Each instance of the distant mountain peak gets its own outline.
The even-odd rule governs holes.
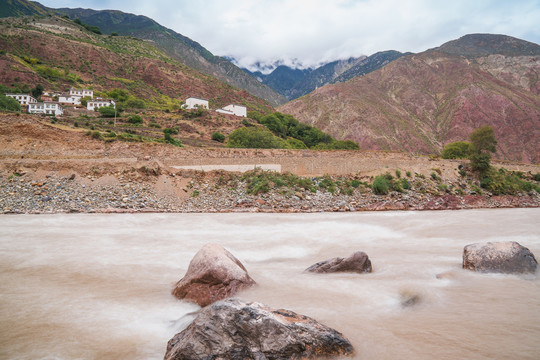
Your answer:
[[[438,51],[449,54],[463,56],[469,58],[474,58],[487,56],[497,54],[508,56],[529,56],[540,55],[540,45],[530,42],[505,35],[495,34],[469,34],[448,42],[429,51]]]

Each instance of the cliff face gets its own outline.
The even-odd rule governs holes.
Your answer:
[[[496,157],[517,161],[538,163],[540,159],[540,98],[539,94],[540,56],[539,46],[519,40],[503,36],[489,36],[489,41],[482,42],[483,35],[476,35],[473,39],[466,37],[468,51],[462,55],[456,54],[461,47],[454,41],[451,51],[441,51],[445,46],[419,54],[405,56],[368,75],[357,77],[348,82],[325,86],[306,96],[282,106],[279,111],[291,114],[301,121],[314,125],[340,139],[350,139],[358,142],[362,149],[383,149],[405,151],[413,153],[436,154],[449,142],[467,139],[472,130],[484,124],[493,126],[499,143]],[[513,47],[508,51],[503,51],[509,42]],[[473,52],[471,43],[476,43],[477,49]],[[525,55],[519,55],[520,48]]]

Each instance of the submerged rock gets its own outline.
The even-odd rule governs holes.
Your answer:
[[[274,360],[305,359],[352,354],[353,348],[350,342],[339,332],[322,324],[311,318],[283,309],[273,309],[259,303],[250,303],[235,299],[227,299],[213,304],[201,310],[198,315],[187,328],[173,337],[168,343],[165,360],[195,360],[202,359],[257,360],[270,359]]]
[[[240,261],[219,244],[207,244],[197,253],[191,261],[185,275],[175,286],[172,292],[174,296],[180,299],[185,299],[194,302],[203,307],[208,305],[216,301],[231,297],[241,290],[252,286],[256,284]]]
[[[463,256],[463,268],[480,272],[505,273],[531,273],[536,271],[537,266],[537,262],[532,252],[527,248],[516,242],[510,242],[480,243],[471,244],[464,247]]]
[[[340,258],[338,257],[316,263],[305,270],[309,272],[322,273],[347,272],[368,273],[372,271],[371,261],[369,259],[368,255],[364,252],[358,251],[360,252],[356,252],[347,258]]]

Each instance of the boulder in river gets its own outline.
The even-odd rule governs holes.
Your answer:
[[[509,241],[507,242],[493,242],[471,244],[464,247],[463,256],[463,268],[479,272],[504,273],[532,273],[536,271],[537,266],[537,262],[532,252],[527,248],[516,242]]]
[[[346,355],[352,354],[353,348],[350,342],[339,332],[322,324],[311,318],[283,309],[273,309],[263,304],[252,302],[247,302],[237,299],[227,299],[213,304],[201,310],[191,324],[184,330],[173,337],[168,343],[165,360],[191,360],[214,359],[243,360],[262,360],[267,359],[278,360],[327,358],[331,356]]]
[[[372,272],[371,262],[368,256],[365,252],[359,251],[346,258],[342,258],[338,257],[319,262],[306,269],[307,272],[323,273],[346,272],[367,273]]]
[[[185,275],[176,285],[172,292],[174,296],[180,299],[185,299],[194,302],[203,307],[220,300],[233,296],[241,290],[252,286],[256,284],[240,261],[219,244],[206,244],[194,257],[191,261]]]

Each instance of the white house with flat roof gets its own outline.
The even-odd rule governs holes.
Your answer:
[[[76,105],[81,105],[81,99],[82,97],[78,95],[65,94],[61,94],[58,98],[58,101],[59,103]]]
[[[73,95],[83,97],[88,97],[93,98],[93,90],[87,89],[76,89],[72,87],[69,92],[70,95]]]
[[[45,101],[47,102],[40,102],[32,103],[28,105],[28,112],[34,114],[48,114],[52,115],[59,116],[63,115],[63,109],[61,105],[57,102],[51,102]]]
[[[112,106],[116,108],[114,100],[110,99],[96,98],[97,99],[87,101],[87,109],[91,111],[93,111],[98,109],[102,107]]]
[[[234,104],[230,104],[221,109],[217,109],[216,112],[226,114],[233,115],[241,117],[247,117],[247,109],[245,106]]]
[[[37,101],[35,98],[28,94],[6,94],[4,95],[13,98],[18,101],[21,105],[28,105],[32,103],[37,103]]]
[[[186,107],[184,108],[189,109],[195,109],[199,107],[203,107],[207,109],[209,109],[209,101],[205,99],[190,97],[191,98],[186,99],[185,103]]]

